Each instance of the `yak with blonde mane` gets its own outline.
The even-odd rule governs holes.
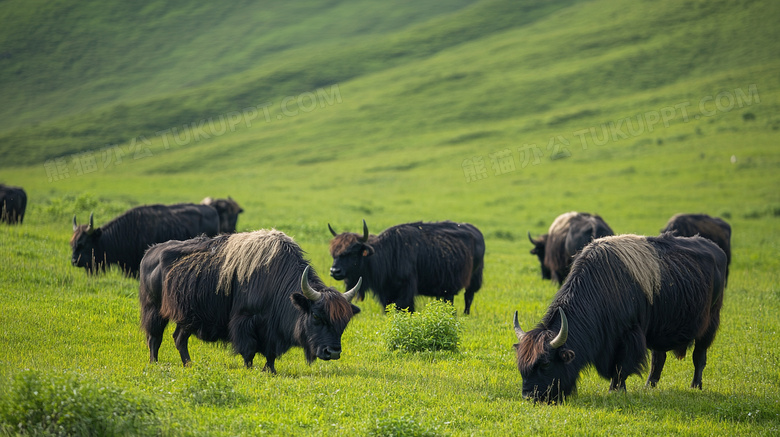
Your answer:
[[[727,262],[725,253],[712,241],[699,237],[676,237],[668,233],[655,237],[629,235],[611,236],[595,240],[585,248],[575,260],[569,275],[555,296],[540,324],[528,332],[522,331],[515,311],[514,327],[518,342],[515,346],[518,368],[523,378],[522,395],[537,401],[561,402],[575,391],[580,371],[587,366],[593,366],[599,375],[610,380],[610,390],[625,390],[627,376],[641,372],[646,364],[647,349],[653,353],[646,385],[653,387],[658,383],[666,358],[666,351],[673,351],[678,360],[684,358],[688,348],[693,345],[694,374],[691,387],[701,389],[707,351],[713,341],[719,325]]]
[[[557,281],[560,286],[568,274],[574,258],[579,251],[594,239],[615,234],[612,230],[600,216],[579,212],[568,212],[558,216],[551,225],[547,233],[535,239],[528,234],[529,239],[534,246],[530,253],[537,256],[541,265],[542,278]]]
[[[148,250],[141,264],[139,295],[142,327],[146,333],[151,362],[157,361],[163,334],[169,320],[177,324],[173,336],[183,364],[187,367],[191,361],[188,349],[188,339],[193,334],[207,342],[231,342],[235,352],[243,357],[245,366],[252,367],[254,356],[259,353],[266,357],[265,370],[275,373],[275,359],[294,346],[303,347],[307,362],[339,359],[341,354],[341,337],[349,321],[360,309],[350,303],[356,293],[357,287],[343,294],[323,283],[304,258],[304,252],[290,237],[277,230],[260,231],[161,243]]]

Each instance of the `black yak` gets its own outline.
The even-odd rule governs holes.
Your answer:
[[[594,239],[606,236],[615,235],[613,231],[599,215],[592,215],[588,213],[570,212],[559,215],[553,222],[547,233],[535,240],[528,234],[529,239],[534,246],[530,253],[537,256],[541,264],[542,278],[556,280],[560,286],[568,274],[574,258],[578,252]]]
[[[147,252],[141,264],[139,295],[142,327],[146,333],[151,362],[156,362],[164,330],[170,320],[177,324],[173,336],[183,364],[187,366],[191,361],[187,345],[192,334],[205,341],[231,342],[235,352],[243,357],[245,366],[251,369],[256,352],[266,357],[265,369],[275,374],[274,360],[294,346],[303,347],[308,364],[316,359],[329,360],[339,359],[341,354],[341,337],[349,321],[361,309],[349,303],[357,292],[355,288],[343,294],[325,285],[310,267],[301,248],[288,236],[277,230],[260,230],[255,232],[197,238],[184,241],[171,241],[153,246]]]
[[[436,296],[451,303],[460,289],[465,288],[465,314],[469,314],[474,295],[481,287],[485,246],[482,234],[475,226],[467,223],[456,223],[449,221],[428,223],[420,222],[397,225],[387,229],[378,235],[370,235],[364,219],[363,224],[363,234],[345,233],[338,234],[328,225],[334,237],[330,244],[330,253],[334,260],[329,274],[337,280],[344,280],[347,287],[354,287],[361,276],[364,282],[359,291],[361,299],[367,289],[371,289],[383,307],[394,302],[398,308],[406,308],[414,312],[414,299],[416,295]]]
[[[726,222],[720,218],[714,217],[704,214],[677,214],[670,218],[665,227],[661,232],[671,232],[675,235],[679,236],[688,237],[699,235],[716,243],[725,253],[727,257],[727,262],[730,266],[731,256],[730,244],[731,234],[731,226]],[[728,268],[727,266],[726,279],[728,279]]]
[[[87,225],[78,225],[74,215],[73,222],[73,234],[70,242],[72,250],[71,262],[74,266],[84,268],[89,274],[104,270],[107,266],[116,265],[128,276],[137,277],[141,260],[149,246],[170,240],[184,240],[203,234],[213,236],[219,233],[219,219],[216,211],[212,208],[204,205],[185,204],[173,205],[148,205],[133,208],[100,227],[95,227],[92,214]]]
[[[209,197],[204,198],[200,204],[209,206],[215,209],[218,213],[220,225],[219,230],[220,233],[232,233],[236,232],[238,215],[245,211],[229,195],[227,199],[216,199]]]
[[[653,354],[646,385],[655,386],[659,380],[668,351],[672,351],[681,360],[691,345],[695,344],[693,353],[694,373],[691,387],[702,389],[702,375],[706,362],[706,354],[718,330],[725,280],[726,254],[711,241],[700,237],[675,237],[667,233],[657,237],[624,235],[601,238],[586,246],[573,264],[570,275],[556,294],[540,324],[533,330],[525,332],[520,328],[515,311],[514,326],[518,342],[515,346],[518,368],[522,376],[522,393],[524,397],[550,402],[560,402],[575,391],[580,371],[591,364],[601,376],[610,379],[610,390],[625,390],[625,382],[628,375],[637,374],[645,367],[648,347]]]
[[[27,202],[27,196],[25,191],[21,187],[17,187],[0,184],[0,222],[4,222],[10,224],[22,224],[24,218]]]

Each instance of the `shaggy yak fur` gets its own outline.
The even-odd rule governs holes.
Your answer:
[[[203,205],[187,204],[159,205],[136,206],[100,227],[94,227],[92,214],[87,225],[78,225],[74,215],[73,222],[73,234],[70,242],[72,250],[71,262],[74,266],[84,268],[89,274],[105,270],[106,266],[117,265],[126,276],[137,277],[141,260],[145,252],[151,245],[171,240],[185,240],[202,234],[213,236],[219,233],[219,217],[213,208]]]
[[[667,233],[656,237],[625,235],[607,237],[595,240],[576,258],[569,276],[554,298],[540,324],[528,332],[524,332],[515,318],[517,365],[523,379],[522,395],[538,401],[559,402],[575,391],[580,371],[589,364],[603,377],[611,380],[610,390],[625,390],[626,377],[644,370],[648,347],[653,353],[646,385],[654,386],[658,383],[668,351],[672,350],[678,359],[683,359],[688,348],[695,344],[693,352],[694,374],[691,387],[701,389],[707,350],[713,341],[718,328],[724,288],[727,259],[725,254],[716,244],[702,237],[676,237]]]
[[[593,240],[602,237],[614,235],[613,231],[599,215],[592,215],[588,213],[568,212],[557,217],[551,225],[547,233],[536,239],[532,238],[528,233],[529,239],[534,246],[530,253],[537,256],[541,265],[542,278],[556,280],[560,286],[568,274],[573,260],[577,253]]]
[[[275,373],[274,360],[294,346],[303,347],[307,361],[339,359],[341,352],[341,337],[349,321],[360,309],[350,303],[356,289],[343,294],[325,285],[309,266],[300,247],[288,236],[276,230],[261,230],[255,232],[197,238],[185,241],[171,241],[153,246],[146,254],[141,264],[139,295],[142,327],[146,333],[151,362],[156,362],[164,330],[170,320],[177,324],[173,336],[183,364],[189,366],[188,338],[193,334],[207,342],[231,342],[235,352],[243,357],[245,366],[252,367],[256,352],[266,357],[264,369]]]
[[[334,260],[329,274],[337,280],[344,280],[347,287],[353,287],[361,276],[363,283],[358,296],[363,297],[366,290],[371,289],[383,307],[393,303],[399,308],[406,308],[414,312],[414,299],[416,295],[434,296],[452,303],[456,294],[465,287],[465,314],[469,314],[474,295],[481,287],[485,246],[482,234],[475,226],[467,223],[456,223],[449,221],[429,223],[421,222],[402,224],[387,229],[378,235],[370,235],[364,219],[363,224],[363,235],[348,232],[338,234],[328,225],[334,237],[330,244],[330,253]]]
[[[716,243],[725,253],[727,257],[727,261],[730,266],[731,258],[730,242],[731,234],[731,228],[729,224],[722,219],[704,214],[677,214],[670,218],[665,227],[660,233],[671,232],[676,236],[689,237],[699,235]],[[728,268],[727,266],[726,279],[728,279]]]

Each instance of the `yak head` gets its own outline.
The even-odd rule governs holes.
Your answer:
[[[530,253],[537,256],[540,262],[541,266],[542,278],[547,280],[551,279],[551,270],[544,264],[546,242],[548,238],[548,234],[543,235],[537,239],[532,238],[529,231],[528,236],[530,241],[534,246]]]
[[[73,234],[70,243],[72,250],[72,255],[71,262],[73,266],[85,268],[88,273],[94,273],[97,268],[97,264],[96,260],[102,260],[103,255],[100,249],[100,238],[102,234],[102,230],[93,226],[93,215],[90,214],[88,225],[77,225],[76,216],[73,217]]]
[[[227,199],[216,199],[209,197],[204,198],[201,202],[202,205],[206,205],[212,207],[217,211],[219,218],[219,229],[220,233],[235,233],[236,231],[238,215],[245,211],[229,195]]]
[[[310,267],[308,265],[302,274],[301,283],[301,292],[297,292],[291,295],[294,306],[302,312],[297,321],[295,332],[296,339],[304,349],[307,362],[311,364],[316,358],[323,360],[335,360],[340,358],[341,352],[341,337],[348,323],[353,316],[360,312],[360,308],[350,303],[360,287],[360,278],[356,286],[343,294],[333,288],[322,285],[318,286],[321,290],[316,290],[310,285],[309,278]]]
[[[574,351],[565,347],[568,334],[568,323],[563,309],[559,308],[561,325],[557,333],[541,324],[536,328],[526,333],[519,326],[517,311],[514,315],[514,329],[519,342],[514,345],[517,357],[517,364],[523,380],[522,389],[523,397],[536,401],[551,403],[560,403],[576,390],[576,383],[579,372],[572,363],[575,357]]]
[[[365,220],[363,220],[363,235],[345,232],[338,235],[329,224],[328,226],[331,233],[334,237],[330,244],[330,253],[333,258],[333,263],[330,269],[330,275],[337,280],[344,280],[347,287],[353,288],[364,271],[364,264],[367,258],[374,254],[374,249],[369,242],[369,232]],[[359,299],[363,299],[363,290],[358,289]]]

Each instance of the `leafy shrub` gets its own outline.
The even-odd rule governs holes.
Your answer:
[[[461,324],[457,317],[457,311],[452,304],[439,300],[434,300],[427,304],[422,311],[411,313],[405,309],[396,311],[393,304],[387,306],[389,329],[386,330],[386,342],[389,350],[400,350],[408,352],[414,352],[444,350],[457,351]]]
[[[224,371],[214,371],[207,367],[203,367],[199,366],[194,369],[194,374],[190,383],[183,389],[183,393],[186,399],[195,404],[200,405],[229,406],[246,402],[248,398],[236,391],[233,382]]]
[[[368,436],[375,437],[434,437],[438,435],[435,431],[416,422],[412,417],[405,416],[399,417],[385,417],[377,419],[374,427],[368,431]]]
[[[23,371],[13,376],[10,381],[5,381],[6,388],[0,392],[0,434],[41,435],[117,436],[126,435],[145,435],[160,434],[160,423],[149,399],[133,395],[104,383],[81,380],[78,375],[70,374],[46,376],[34,371]]]

